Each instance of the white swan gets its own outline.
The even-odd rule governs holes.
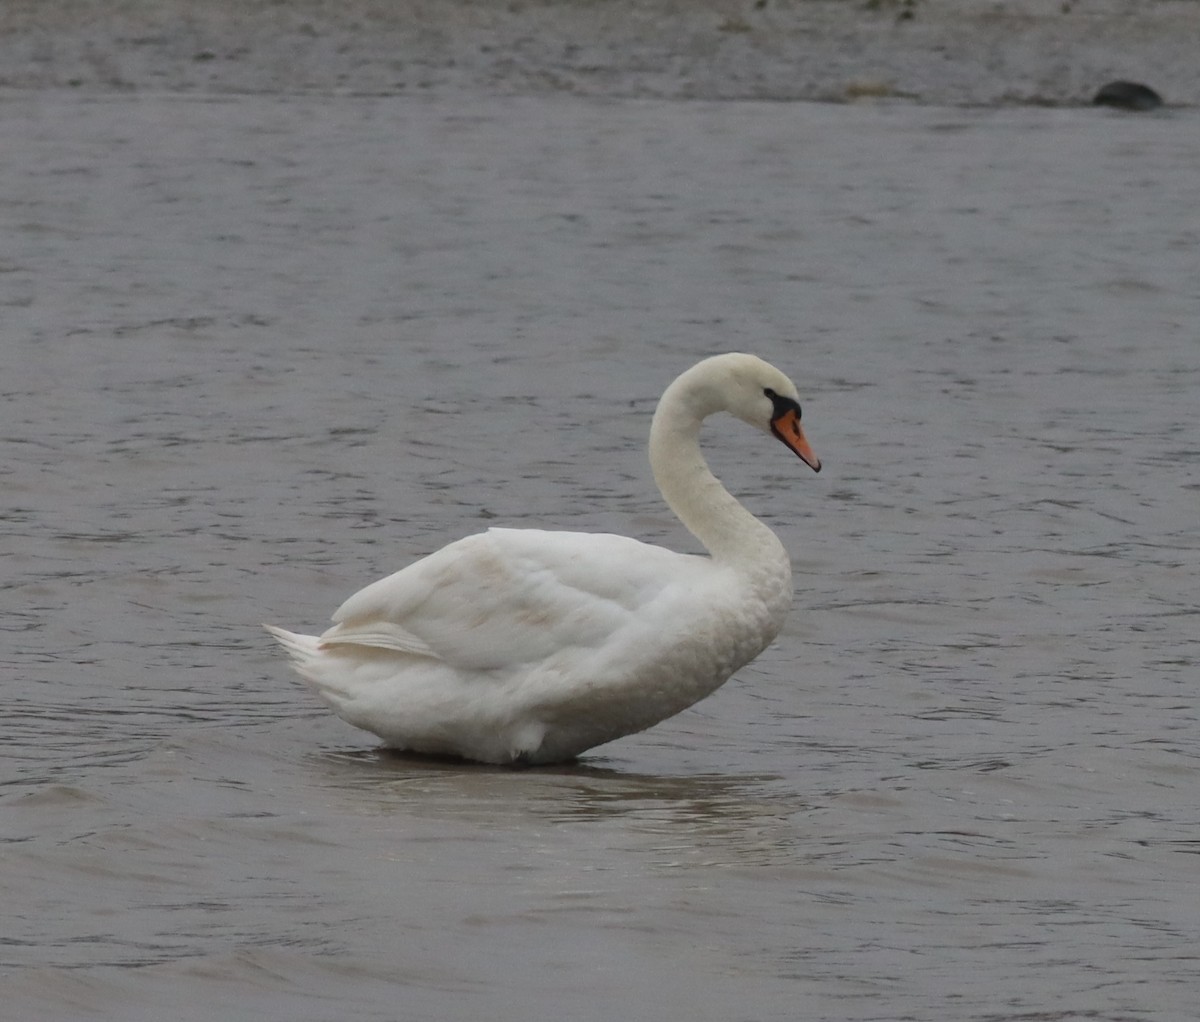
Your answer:
[[[707,358],[679,376],[664,392],[653,418],[648,449],[654,478],[670,507],[712,556],[684,555],[618,535],[496,528],[459,540],[354,594],[335,612],[333,626],[318,638],[265,626],[290,654],[295,670],[349,723],[379,735],[389,746],[426,754],[447,754],[490,763],[546,763],[569,760],[588,749],[657,724],[711,693],[774,640],[792,599],[790,560],[778,537],[736,501],[708,469],[697,442],[702,419],[723,410],[778,438],[817,472],[821,466],[802,432],[796,388],[780,371],[753,355],[734,353]]]

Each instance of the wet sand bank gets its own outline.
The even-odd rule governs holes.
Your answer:
[[[342,92],[380,94],[481,89],[494,94],[570,93],[655,98],[823,100],[893,97],[934,104],[1084,104],[1104,82],[1120,77],[1146,81],[1177,105],[1200,103],[1200,66],[1193,57],[1200,30],[1200,4],[1181,0],[1025,0],[1004,4],[969,0],[748,0],[623,0],[555,2],[320,0],[212,0],[201,5],[175,0],[130,0],[117,4],[88,0],[24,0],[0,8],[0,86],[236,92]]]

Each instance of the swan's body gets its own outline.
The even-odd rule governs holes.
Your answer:
[[[333,627],[317,638],[266,626],[292,657],[294,667],[345,721],[379,735],[389,746],[429,754],[447,754],[493,763],[563,761],[601,743],[650,727],[711,693],[774,640],[791,602],[791,564],[779,539],[735,500],[709,471],[698,446],[701,420],[724,410],[780,438],[815,470],[821,469],[800,429],[797,391],[782,373],[751,355],[729,354],[707,359],[681,375],[664,393],[651,425],[650,456],[655,478],[667,502],[712,556],[684,555],[618,535],[499,529],[461,539],[356,593],[335,612]]]

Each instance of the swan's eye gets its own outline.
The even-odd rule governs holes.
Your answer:
[[[773,389],[769,388],[765,388],[764,391],[765,396],[773,402],[777,399],[778,395]]]

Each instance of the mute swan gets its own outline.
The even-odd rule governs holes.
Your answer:
[[[496,528],[459,540],[354,594],[333,615],[334,626],[316,637],[265,626],[290,655],[294,669],[349,723],[378,735],[390,746],[425,754],[446,754],[484,762],[541,764],[569,760],[590,748],[650,727],[706,697],[765,648],[779,631],[792,598],[790,561],[778,537],[737,502],[709,470],[697,442],[702,419],[725,411],[780,440],[817,472],[822,467],[803,434],[796,387],[779,370],[751,354],[731,353],[705,359],[679,376],[664,392],[651,422],[649,454],[653,475],[668,505],[712,556],[684,555],[618,535]]]

